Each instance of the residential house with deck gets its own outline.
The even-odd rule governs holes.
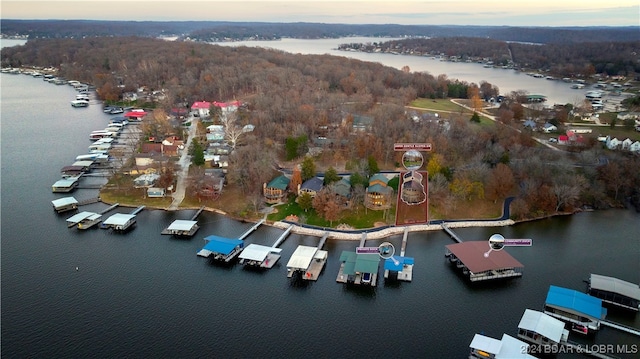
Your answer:
[[[369,185],[366,190],[365,205],[371,209],[386,209],[390,207],[391,203],[391,198],[394,190],[388,186],[388,179],[382,174],[379,173],[372,176],[369,181]]]
[[[288,185],[289,185],[290,179],[282,175],[275,178],[267,184],[263,184],[263,194],[266,204],[274,204],[282,202],[286,198]]]

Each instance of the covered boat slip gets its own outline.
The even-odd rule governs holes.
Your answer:
[[[59,213],[75,210],[77,209],[79,204],[77,200],[73,197],[65,197],[63,198],[57,199],[52,201],[52,204],[55,211]]]
[[[568,322],[583,326],[591,330],[599,330],[601,321],[605,318],[607,311],[602,305],[602,300],[574,290],[555,286],[550,286],[545,303],[544,309],[544,313]]]
[[[287,275],[290,279],[297,272],[302,273],[302,279],[309,280],[317,280],[326,263],[328,252],[315,247],[299,245],[293,253],[287,265]]]
[[[161,234],[166,235],[191,236],[195,234],[199,228],[197,221],[187,220],[175,220],[171,225],[162,231]]]
[[[282,249],[275,247],[266,246],[255,244],[249,244],[239,255],[240,263],[246,265],[263,268],[272,268],[279,259]]]
[[[77,226],[78,229],[86,229],[90,228],[96,224],[101,222],[102,215],[94,212],[83,211],[67,219],[66,221],[69,227]]]
[[[64,193],[73,191],[78,185],[79,183],[79,176],[75,177],[70,177],[61,179],[55,182],[52,186],[52,192],[57,193]]]
[[[410,257],[396,256],[392,258],[385,259],[384,264],[384,277],[389,278],[394,272],[397,279],[404,281],[412,281],[412,272],[414,264],[414,258]]]
[[[616,278],[595,274],[591,274],[589,282],[589,294],[600,299],[605,302],[616,306],[622,308],[636,311],[640,311],[640,286],[637,284],[624,281]]]
[[[204,238],[206,245],[196,254],[199,256],[225,262],[229,262],[241,252],[244,246],[244,242],[239,239],[234,239],[222,237],[214,235],[211,235]]]
[[[457,267],[462,269],[463,274],[467,275],[470,281],[479,281],[522,276],[523,265],[504,250],[496,251],[491,251],[488,256],[484,256],[490,249],[487,241],[469,241],[465,242],[452,244],[446,246],[446,252],[445,256],[449,257],[450,262],[454,263]]]
[[[530,309],[526,309],[518,326],[518,337],[533,343],[535,344],[550,345],[555,345],[567,343],[569,331],[565,329],[565,323],[544,313]]]
[[[343,251],[340,256],[340,260],[342,263],[336,279],[337,282],[359,284],[374,286],[376,285],[377,280],[380,257],[377,253],[359,253],[348,251]]]
[[[470,350],[469,358],[472,359],[480,358],[485,359],[489,358],[502,359],[535,359],[535,357],[526,353],[529,346],[528,344],[506,334],[503,335],[501,340],[494,339],[480,334],[475,334],[469,346]]]
[[[130,214],[116,213],[111,216],[105,220],[102,224],[102,228],[105,229],[111,228],[111,229],[119,231],[123,231],[128,229],[136,223],[136,214]]]

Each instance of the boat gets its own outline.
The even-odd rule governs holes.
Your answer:
[[[75,108],[88,107],[89,105],[89,101],[85,100],[75,100],[71,101],[71,106]]]
[[[582,89],[586,86],[584,84],[578,83],[576,84],[574,84],[570,87],[573,89]]]

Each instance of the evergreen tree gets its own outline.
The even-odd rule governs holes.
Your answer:
[[[326,186],[339,181],[341,180],[341,178],[338,174],[335,168],[331,167],[329,167],[325,173],[324,178],[324,185]]]
[[[192,161],[193,164],[200,167],[204,165],[205,164],[204,151],[202,146],[197,139],[194,139],[192,143],[191,149]]]
[[[303,182],[311,178],[315,177],[316,173],[316,166],[314,161],[312,157],[308,156],[302,161],[301,172],[302,182]]]
[[[307,192],[305,192],[298,196],[298,204],[302,210],[303,209],[306,212],[313,207],[313,197]]]

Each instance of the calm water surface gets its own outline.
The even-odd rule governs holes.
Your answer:
[[[640,214],[624,210],[592,212],[499,228],[473,228],[456,230],[464,240],[484,240],[496,232],[508,238],[533,238],[533,247],[509,249],[509,253],[525,265],[524,277],[512,281],[475,285],[465,282],[444,259],[444,246],[453,242],[443,232],[411,233],[406,255],[415,257],[414,280],[410,283],[382,282],[372,290],[348,287],[335,282],[341,250],[353,250],[356,242],[329,240],[324,247],[330,252],[327,265],[318,282],[299,284],[286,278],[286,263],[298,244],[315,245],[319,238],[291,235],[282,245],[282,260],[268,272],[250,271],[238,265],[223,268],[195,255],[208,235],[237,236],[251,226],[205,212],[198,218],[201,229],[192,239],[179,240],[159,233],[175,219],[189,219],[194,211],[167,212],[159,210],[143,210],[138,216],[138,226],[126,235],[99,229],[81,231],[66,228],[65,219],[72,215],[58,215],[51,209],[51,201],[68,195],[51,193],[50,187],[59,177],[59,168],[72,163],[77,155],[86,153],[90,131],[104,128],[110,117],[102,113],[100,104],[94,99],[88,108],[74,109],[68,104],[76,94],[70,86],[57,86],[29,76],[1,74],[1,174],[2,356],[7,358],[162,357],[375,357],[465,358],[473,335],[480,332],[498,339],[504,332],[514,336],[525,308],[541,310],[550,284],[583,291],[590,272],[608,275],[636,283],[640,282]],[[639,339],[606,327],[592,341],[603,344],[637,344]],[[247,243],[272,244],[283,231],[264,226],[247,238]],[[640,328],[640,316],[613,312],[608,319]],[[96,190],[78,190],[71,195],[79,199],[96,197]],[[99,203],[82,208],[99,212],[107,206]],[[401,237],[392,237],[387,240],[399,246]],[[131,209],[120,208],[114,212],[128,213]]]

